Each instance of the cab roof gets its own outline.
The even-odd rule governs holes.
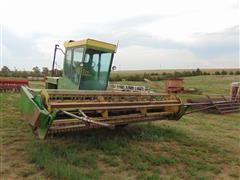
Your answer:
[[[117,46],[114,44],[109,43],[105,42],[92,39],[84,39],[82,40],[77,41],[69,40],[71,41],[66,41],[64,42],[64,46],[65,48],[69,48],[81,46],[86,46],[88,48],[99,50],[105,51],[108,52],[116,52]]]

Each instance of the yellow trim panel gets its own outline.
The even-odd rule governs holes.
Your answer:
[[[65,41],[64,43],[64,47],[66,48],[80,46],[87,46],[103,49],[105,49],[115,52],[117,47],[116,45],[100,41],[92,39],[83,39],[85,40],[73,41]]]

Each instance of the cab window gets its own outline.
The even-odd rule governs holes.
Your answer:
[[[64,74],[69,77],[71,76],[71,68],[72,54],[72,49],[67,49],[66,52],[65,59],[65,63]]]
[[[73,74],[72,79],[74,83],[79,84],[81,72],[82,67],[81,69],[80,63],[83,61],[84,48],[80,47],[78,48],[73,49],[73,61],[72,66]]]

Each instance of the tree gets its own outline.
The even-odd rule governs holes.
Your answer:
[[[3,66],[1,70],[3,73],[7,73],[11,71],[10,70],[7,66]]]
[[[202,71],[198,68],[197,67],[196,74],[197,75],[202,75]]]
[[[240,71],[238,69],[235,73],[235,75],[240,75]]]
[[[22,70],[22,75],[21,76],[25,78],[27,78],[29,74],[28,73],[28,72],[24,70],[23,72]]]
[[[191,76],[192,76],[192,72],[190,71],[183,71],[182,74],[184,77]]]
[[[38,66],[36,66],[32,68],[33,71],[35,76],[40,76],[40,70]]]
[[[175,71],[174,74],[175,77],[181,77],[182,75],[182,73],[180,72]]]
[[[223,70],[221,72],[222,75],[227,75],[227,71]]]
[[[42,74],[45,76],[49,75],[49,69],[47,67],[43,67],[42,70]]]
[[[6,66],[3,66],[0,72],[1,72],[1,76],[9,76],[11,73],[10,69]]]

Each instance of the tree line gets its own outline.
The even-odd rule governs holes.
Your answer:
[[[203,71],[198,68],[198,69],[191,71],[181,71],[183,72],[176,71],[172,73],[167,73],[165,72],[161,73],[155,72],[151,73],[135,74],[131,74],[123,75],[115,73],[111,74],[110,79],[110,81],[122,81],[123,79],[127,81],[144,81],[145,78],[154,81],[159,81],[167,78],[176,77],[182,77],[212,75],[240,75],[240,71],[238,70],[234,72],[232,71],[229,72],[225,70],[221,70],[221,71],[217,70],[214,72],[207,72]],[[52,75],[52,71],[50,70],[46,67],[44,67],[41,69],[37,66],[33,67],[31,71],[20,71],[16,69],[15,68],[12,72],[7,66],[3,66],[1,69],[0,74],[1,77],[20,77],[24,78],[31,77],[44,77]],[[57,70],[57,69],[53,71],[54,76],[62,76],[63,71],[61,70]]]
[[[31,71],[27,71],[23,70],[21,71],[16,69],[12,70],[11,70],[6,66],[1,67],[0,76],[5,77],[20,77],[24,78],[31,77],[41,77],[50,76],[52,73],[53,72],[46,67],[44,67],[41,69],[37,66],[33,67]],[[55,76],[61,76],[62,74],[62,70],[59,70],[55,69],[53,73],[54,73]]]
[[[214,75],[240,75],[240,71],[238,70],[234,72],[232,71],[228,72],[224,70],[219,71],[219,70],[216,71],[211,73],[209,72],[205,72],[201,70],[198,67],[198,69],[191,71],[181,71],[183,72],[176,71],[172,73],[165,73],[167,72],[159,73],[156,72],[152,73],[134,74],[123,75],[117,74],[117,73],[110,76],[110,81],[120,81],[124,80],[129,81],[144,81],[144,79],[148,79],[154,81],[159,81],[167,78],[176,77],[186,77],[195,76]]]

